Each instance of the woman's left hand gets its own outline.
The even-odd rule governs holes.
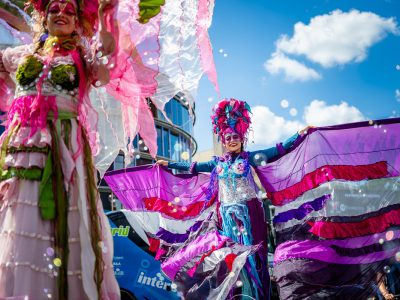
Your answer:
[[[311,128],[315,128],[315,126],[309,125],[304,128],[298,131],[299,136],[300,135],[304,135],[307,134],[308,130]]]

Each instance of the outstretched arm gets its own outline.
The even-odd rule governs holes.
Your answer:
[[[250,157],[250,163],[253,165],[258,165],[263,162],[261,161],[264,160],[266,162],[278,156],[283,154],[292,147],[295,142],[298,138],[298,137],[303,135],[307,133],[307,131],[311,128],[313,128],[313,126],[308,126],[303,129],[299,131],[291,137],[286,140],[282,143],[277,144],[275,147],[273,147],[256,151],[253,151],[249,153]]]
[[[93,83],[97,86],[103,85],[108,83],[110,79],[108,65],[108,56],[111,56],[114,52],[116,47],[116,43],[112,33],[107,30],[105,12],[106,9],[112,9],[115,4],[115,0],[100,0],[99,3],[98,15],[99,19],[99,38],[97,50],[95,56],[94,63],[93,67],[94,73]]]
[[[207,162],[201,162],[199,163],[195,162],[191,163],[185,162],[170,162],[163,160],[159,160],[155,163],[161,165],[162,165],[171,169],[174,169],[182,171],[190,171],[191,173],[204,172],[210,172],[215,168],[216,164],[214,160],[211,160]]]

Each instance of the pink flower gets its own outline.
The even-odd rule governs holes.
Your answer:
[[[232,166],[233,168],[234,173],[239,174],[243,174],[245,169],[245,167],[243,163],[242,162],[238,162],[236,163]]]

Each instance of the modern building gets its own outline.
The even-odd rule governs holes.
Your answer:
[[[157,146],[158,144],[157,158],[170,161],[182,161],[191,162],[192,157],[197,153],[197,144],[193,136],[193,128],[196,119],[195,114],[195,107],[190,107],[184,97],[183,93],[179,93],[165,105],[165,116],[149,99],[149,107],[151,108],[154,119],[157,132]],[[129,167],[144,165],[148,164],[152,164],[156,161],[150,155],[147,147],[138,134],[133,141],[134,154]],[[122,208],[122,206],[113,194],[103,179],[100,184],[99,189],[104,208],[107,210],[116,210]],[[116,170],[125,168],[125,161],[124,154],[120,153],[108,170]]]

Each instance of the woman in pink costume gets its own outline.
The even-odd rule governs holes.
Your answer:
[[[107,56],[113,53],[115,46],[114,40],[105,27],[106,12],[113,7],[108,0],[30,0],[35,21],[36,39],[32,45],[6,49],[0,52],[0,84],[3,88],[1,95],[1,108],[8,111],[6,132],[1,136],[0,215],[0,299],[119,299],[119,289],[114,276],[112,263],[113,249],[109,226],[96,190],[96,175],[91,153],[96,151],[92,108],[88,96],[91,84],[99,86],[108,82]],[[97,31],[97,46],[92,48],[87,45]],[[4,93],[5,84],[15,91],[14,95]]]

